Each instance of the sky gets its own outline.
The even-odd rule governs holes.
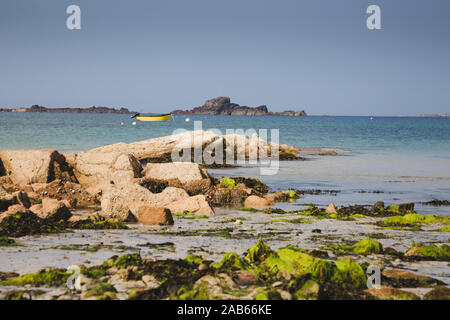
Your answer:
[[[267,105],[270,111],[303,110],[314,115],[417,115],[427,113],[450,113],[450,1],[446,0],[304,0],[118,0],[0,0],[0,107],[25,107],[37,104],[49,107],[85,107],[94,106],[122,107],[150,112],[166,112],[176,109],[186,109],[202,105],[205,100],[218,96],[229,96],[234,103],[250,106]],[[69,30],[66,26],[66,8],[73,3],[81,8],[81,30]],[[381,30],[370,30],[366,27],[367,7],[374,4],[381,8]]]

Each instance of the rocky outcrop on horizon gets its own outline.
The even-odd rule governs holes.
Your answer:
[[[94,106],[86,108],[75,108],[69,107],[53,108],[49,108],[42,106],[34,105],[28,108],[15,108],[17,109],[0,108],[0,112],[46,112],[69,113],[90,113],[113,114],[129,114],[138,113],[135,111],[130,111],[129,109],[122,107],[119,109],[112,108],[100,106]]]
[[[240,106],[240,105],[235,103],[231,103],[231,99],[228,97],[218,97],[213,99],[206,101],[204,105],[196,107],[191,110],[176,110],[172,111],[172,114],[187,114],[210,115],[226,115],[261,116],[273,115],[286,116],[307,116],[306,111],[295,111],[289,110],[281,112],[270,112],[265,104],[257,107]]]

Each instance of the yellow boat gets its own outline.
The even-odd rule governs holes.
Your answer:
[[[171,114],[145,114],[141,115],[139,113],[130,118],[136,118],[137,121],[167,121],[171,119]]]

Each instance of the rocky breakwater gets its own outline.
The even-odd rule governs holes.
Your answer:
[[[171,114],[188,114],[211,115],[229,115],[252,116],[265,116],[269,115],[292,116],[307,116],[306,111],[295,111],[289,110],[281,112],[270,112],[265,104],[257,107],[242,106],[235,103],[231,103],[231,99],[228,97],[224,97],[222,96],[206,101],[202,106],[196,107],[190,110],[174,110]]]
[[[189,212],[194,214],[213,215],[214,207],[227,206],[242,206],[248,199],[261,202],[257,207],[271,205],[280,195],[267,195],[268,187],[259,180],[243,177],[215,179],[208,174],[204,163],[192,163],[197,149],[205,156],[213,157],[220,154],[220,159],[226,161],[226,154],[242,155],[245,160],[251,158],[254,146],[278,152],[285,159],[297,158],[298,150],[292,147],[276,145],[265,142],[256,135],[249,139],[244,136],[234,135],[220,136],[208,131],[192,131],[175,135],[127,144],[121,143],[106,146],[74,154],[64,155],[55,150],[34,150],[0,151],[0,209],[2,220],[9,223],[3,226],[3,233],[10,236],[47,232],[56,232],[65,228],[100,228],[99,223],[106,228],[112,228],[113,224],[104,224],[105,221],[164,225],[173,224],[172,214]],[[40,225],[45,227],[22,228],[20,232],[13,232],[14,226],[4,218],[17,217],[36,226]],[[82,209],[90,211],[89,215],[81,216],[77,213]],[[182,161],[171,162],[174,155],[180,156]],[[244,147],[240,151],[238,140],[242,142]]]

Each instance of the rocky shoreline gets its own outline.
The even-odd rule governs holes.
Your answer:
[[[317,207],[312,204],[296,205],[303,195],[338,194],[340,190],[292,190],[272,191],[262,180],[246,177],[215,177],[209,173],[205,163],[171,162],[171,156],[195,147],[211,155],[222,145],[224,153],[237,154],[235,139],[245,139],[244,160],[251,157],[252,143],[267,150],[277,149],[281,160],[302,160],[301,150],[285,145],[272,145],[256,137],[220,136],[208,131],[193,131],[185,133],[127,144],[120,143],[73,154],[64,155],[55,150],[0,150],[0,250],[2,257],[0,264],[0,299],[281,299],[377,299],[388,300],[449,299],[450,272],[449,215],[422,215],[414,211],[414,202],[387,206],[383,202],[367,205]],[[367,280],[374,266],[380,271],[381,283],[379,287],[367,288]],[[435,200],[426,205],[438,206],[449,205],[447,200]],[[324,153],[325,149],[307,149],[315,155],[333,155]],[[292,211],[278,208],[279,203],[292,204]],[[76,269],[66,270],[69,265],[76,265]],[[222,166],[231,165],[225,161]]]
[[[235,103],[231,103],[231,99],[228,97],[218,97],[213,99],[205,101],[204,105],[194,108],[191,110],[176,110],[172,111],[172,114],[185,114],[208,115],[229,115],[252,116],[267,116],[271,115],[282,116],[307,116],[306,111],[297,111],[289,110],[281,112],[269,112],[267,106],[263,105],[256,107],[241,106]]]
[[[135,111],[131,111],[126,108],[122,107],[119,109],[112,108],[100,106],[94,106],[86,108],[75,108],[71,107],[53,108],[49,108],[37,105],[34,105],[28,108],[18,108],[14,109],[10,108],[0,108],[0,112],[44,112],[67,113],[88,113],[92,114],[96,113],[103,114],[131,114],[138,113]]]

